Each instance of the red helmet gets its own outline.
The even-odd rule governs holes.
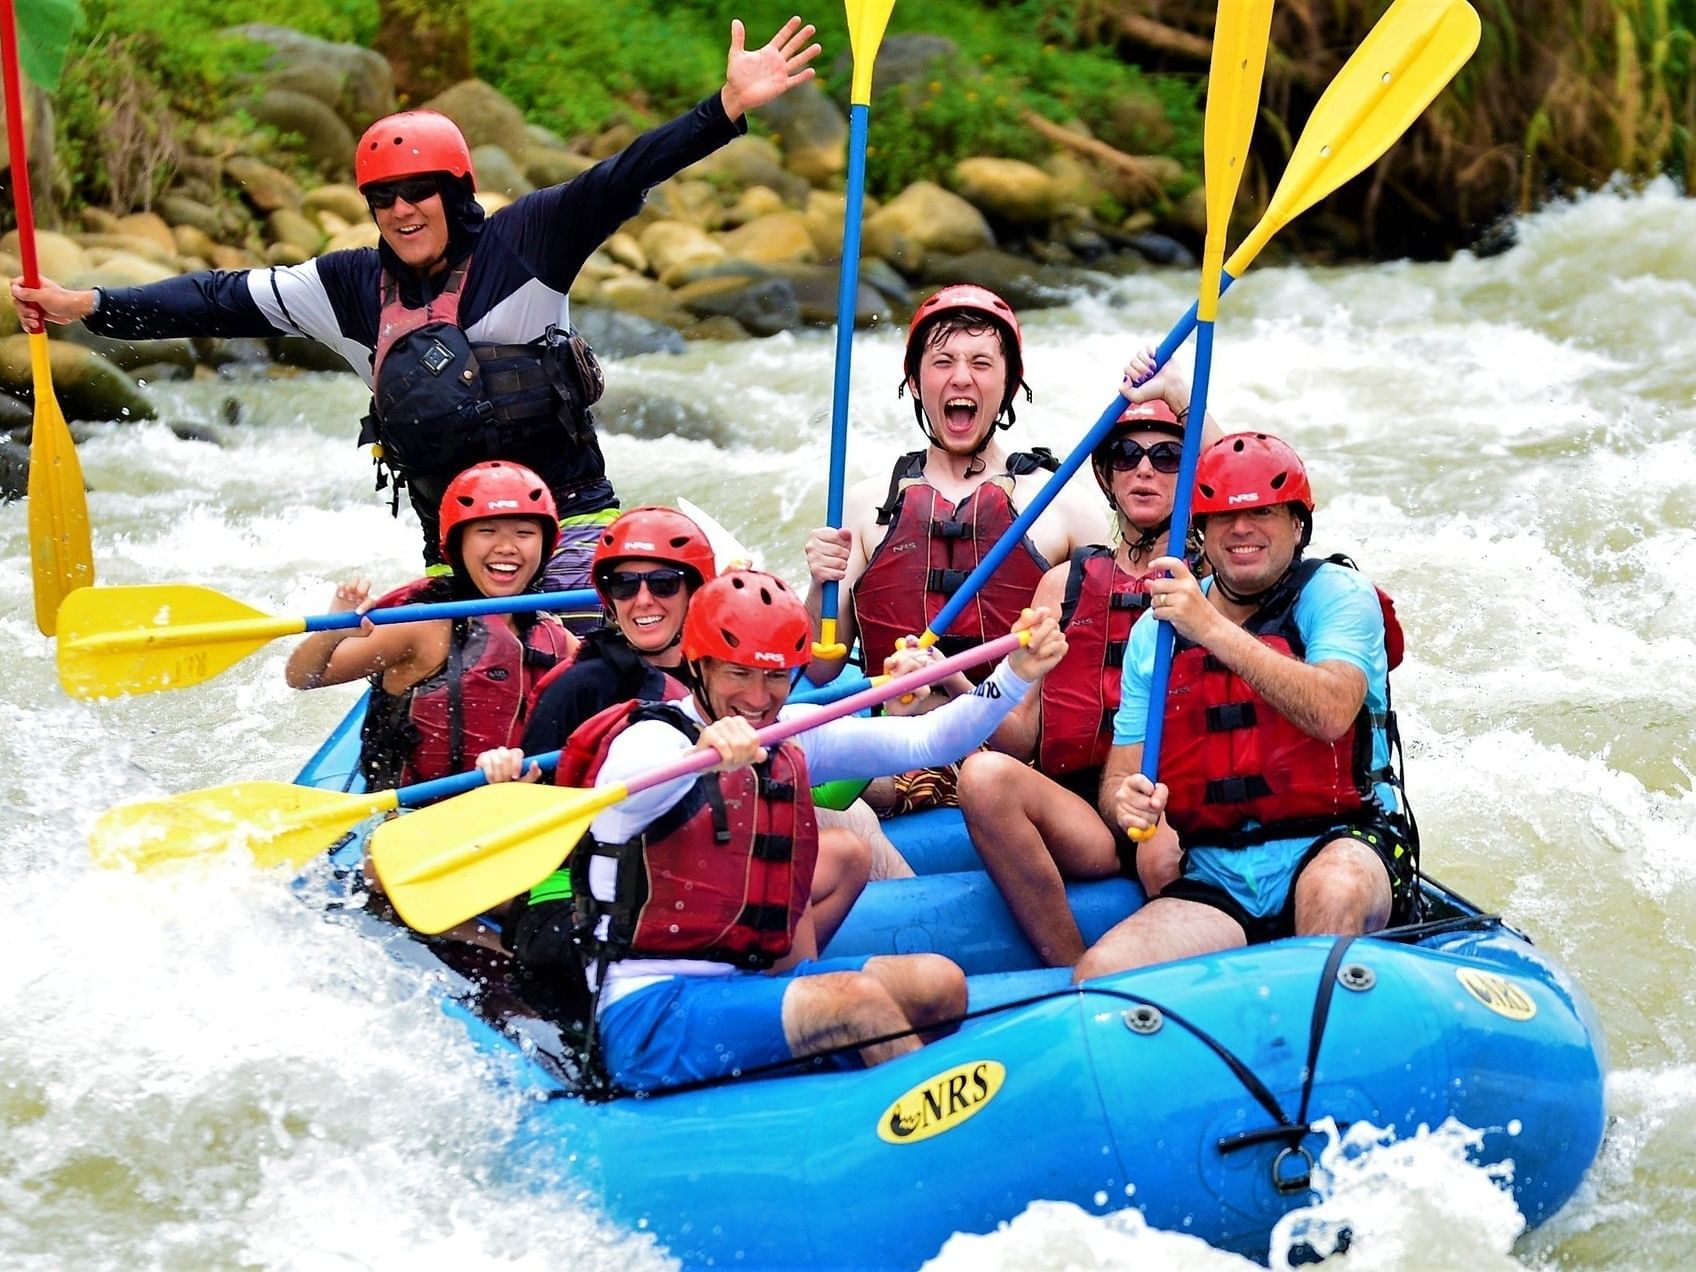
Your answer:
[[[356,184],[362,190],[370,184],[438,172],[469,179],[475,189],[475,178],[469,146],[457,125],[445,115],[431,110],[413,110],[385,117],[372,124],[357,143],[354,161]]]
[[[479,463],[461,472],[449,484],[441,501],[439,517],[439,546],[446,561],[459,566],[457,532],[469,521],[492,518],[531,518],[541,521],[543,536],[542,562],[547,562],[558,539],[559,527],[556,503],[545,482],[531,469],[509,461],[493,460]]]
[[[1023,378],[1022,333],[1016,314],[1007,302],[989,289],[971,284],[953,284],[942,288],[919,305],[909,325],[906,342],[903,387],[909,381],[917,382],[919,363],[931,328],[938,319],[952,313],[980,316],[992,323],[1000,333],[1007,364],[1006,386],[998,414],[1006,414],[1012,423],[1011,405],[1020,387],[1024,385],[1028,398],[1030,391]],[[914,406],[923,426],[922,405],[915,399]]]
[[[705,585],[692,599],[682,631],[682,654],[691,662],[707,657],[764,670],[804,667],[811,659],[812,625],[804,603],[781,579],[761,571],[737,570],[720,576]]]
[[[1205,451],[1198,462],[1193,513],[1200,516],[1285,503],[1298,503],[1306,513],[1312,513],[1314,502],[1304,465],[1294,450],[1282,440],[1266,433],[1246,432],[1226,436]]]
[[[661,561],[693,575],[692,591],[716,577],[714,554],[705,534],[694,521],[677,510],[662,506],[641,506],[625,512],[600,535],[593,555],[592,574],[597,591],[601,590],[604,578],[618,561],[635,558]]]

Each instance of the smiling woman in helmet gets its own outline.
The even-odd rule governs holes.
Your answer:
[[[391,624],[314,633],[294,648],[284,671],[291,688],[308,689],[369,678],[373,688],[362,732],[361,766],[369,789],[381,789],[425,781],[466,770],[481,751],[517,741],[543,676],[575,650],[576,641],[550,613],[527,613]],[[371,602],[369,580],[354,578],[337,587],[329,611],[363,613],[374,607],[481,596],[506,597],[534,589],[559,527],[551,493],[535,472],[515,464],[492,460],[469,468],[450,481],[440,509],[441,551],[456,571],[451,578],[424,578]]]
[[[45,279],[34,289],[14,278],[11,293],[27,329],[79,320],[101,335],[126,340],[179,336],[263,337],[305,336],[336,350],[373,390],[359,443],[377,445],[380,490],[393,478],[395,508],[404,484],[423,530],[426,564],[440,565],[436,513],[449,479],[472,463],[499,457],[524,464],[543,476],[563,520],[547,570],[550,590],[583,586],[593,542],[617,509],[590,408],[601,392],[600,368],[571,324],[568,294],[583,263],[623,223],[638,212],[649,190],[746,132],[744,115],[812,77],[813,27],[793,18],[763,48],[746,49],[743,23],[733,21],[723,87],[686,114],[658,128],[568,182],[526,194],[487,218],[477,202],[469,145],[453,121],[433,111],[409,111],[374,122],[355,148],[355,177],[381,235],[377,247],[334,251],[300,265],[243,271],[209,271],[126,289],[69,289]]]

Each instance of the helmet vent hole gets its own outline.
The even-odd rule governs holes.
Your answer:
[[[760,595],[762,603],[769,606],[773,604],[773,597],[771,591],[767,588],[762,586],[760,589]]]
[[[733,633],[726,628],[720,626],[720,634],[727,646],[733,649],[739,648],[740,644],[739,638]]]
[[[461,494],[455,498],[461,507],[470,508],[475,506],[476,500],[472,497]]]
[[[1242,453],[1245,449],[1245,442],[1240,438],[1233,441],[1233,450],[1237,453]]]
[[[731,581],[731,585],[738,590],[744,590],[748,584],[741,578],[732,576]]]
[[[689,540],[687,536],[673,536],[669,541],[670,546],[674,549],[681,549],[689,544]]]
[[[1206,499],[1212,499],[1215,494],[1214,488],[1206,484],[1198,483],[1198,489]]]
[[[1273,490],[1281,489],[1286,482],[1288,474],[1284,472],[1280,472],[1270,480],[1269,484]]]

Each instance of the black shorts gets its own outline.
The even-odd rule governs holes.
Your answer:
[[[1399,822],[1378,815],[1353,823],[1340,823],[1317,836],[1305,850],[1292,878],[1283,908],[1271,914],[1255,917],[1224,889],[1212,883],[1183,876],[1166,887],[1160,895],[1206,905],[1224,913],[1242,928],[1250,945],[1294,935],[1295,929],[1295,898],[1301,874],[1327,844],[1344,837],[1354,838],[1372,850],[1384,867],[1391,886],[1392,902],[1389,926],[1396,926],[1413,920],[1418,892],[1416,857],[1408,837]]]

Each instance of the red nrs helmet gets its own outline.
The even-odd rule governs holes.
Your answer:
[[[1023,383],[1022,333],[1016,314],[1007,302],[989,289],[971,284],[954,284],[944,287],[921,303],[915,312],[908,329],[904,362],[905,380],[917,381],[919,363],[931,328],[937,320],[950,314],[962,313],[971,316],[982,316],[1000,331],[1007,364],[1006,389],[1001,409],[1004,413]]]
[[[608,601],[603,589],[604,578],[621,559],[649,559],[672,565],[693,575],[692,591],[717,576],[714,554],[705,534],[693,520],[677,510],[662,506],[641,506],[625,512],[600,535],[593,555],[592,575],[596,589],[601,592],[603,603]]]
[[[431,110],[414,110],[384,117],[370,126],[357,144],[354,160],[356,186],[362,190],[370,184],[439,172],[469,179],[475,189],[475,179],[469,147],[459,127],[446,115]]]
[[[1254,431],[1227,435],[1205,451],[1198,462],[1193,512],[1198,516],[1287,503],[1297,503],[1310,514],[1315,505],[1303,461],[1289,445],[1275,436]]]
[[[556,504],[545,482],[533,470],[513,462],[494,460],[476,464],[457,475],[444,492],[439,511],[439,545],[444,558],[452,565],[459,566],[457,532],[471,521],[492,518],[529,518],[541,521],[543,536],[542,562],[546,564],[560,535]]]
[[[812,624],[803,601],[780,579],[760,571],[738,570],[716,577],[693,597],[684,622],[681,647],[684,659],[693,662],[705,657],[764,670],[789,669],[804,666],[811,660]]]

